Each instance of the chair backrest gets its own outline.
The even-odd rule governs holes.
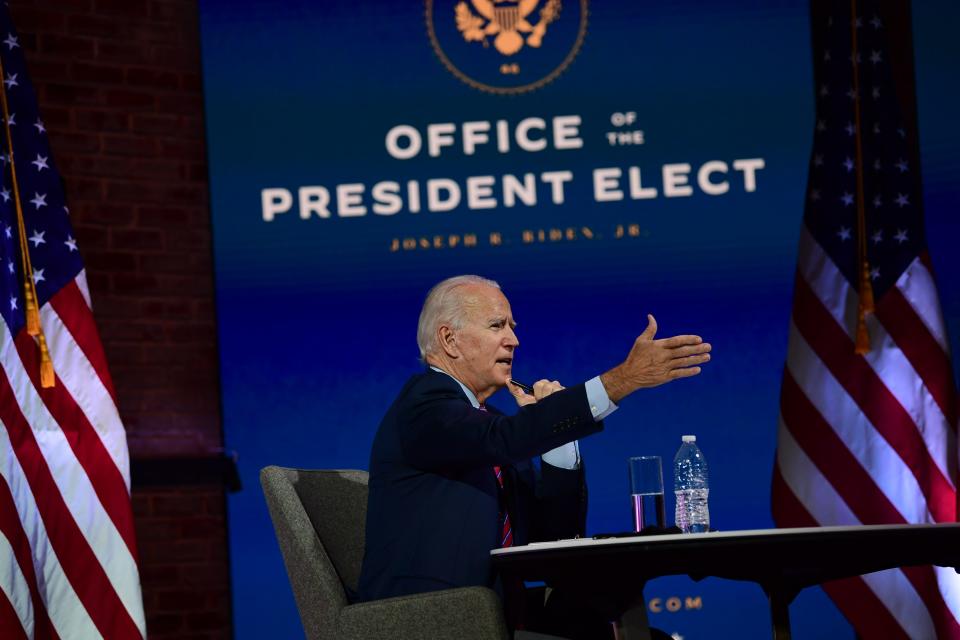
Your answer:
[[[348,602],[344,587],[353,592],[357,587],[364,550],[366,509],[368,490],[368,472],[356,470],[302,470],[270,466],[261,470],[260,479],[306,634],[310,638],[335,638],[338,613]]]

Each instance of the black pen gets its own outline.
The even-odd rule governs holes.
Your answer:
[[[528,394],[533,394],[534,392],[533,388],[530,386],[517,381],[517,380],[511,378],[507,381],[512,384],[518,387]]]

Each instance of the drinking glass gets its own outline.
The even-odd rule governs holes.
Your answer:
[[[665,525],[665,508],[662,469],[662,462],[660,456],[639,456],[628,459],[634,521],[634,530],[638,532],[645,527],[654,525],[663,529]]]

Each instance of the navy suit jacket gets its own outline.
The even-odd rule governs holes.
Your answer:
[[[472,406],[458,383],[450,376],[429,369],[410,378],[383,419],[374,440],[371,455],[365,555],[360,578],[358,600],[370,600],[455,587],[496,585],[488,553],[500,543],[498,520],[500,501],[493,465],[504,468],[505,499],[516,543],[574,537],[585,530],[586,490],[582,470],[565,470],[546,464],[534,465],[531,458],[561,445],[602,430],[602,423],[594,421],[583,384],[560,391],[508,417],[495,410],[482,411]]]

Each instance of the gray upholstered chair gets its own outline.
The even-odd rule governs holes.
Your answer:
[[[347,593],[356,591],[364,550],[368,473],[355,470],[301,470],[270,466],[261,470],[260,478],[306,635],[309,640],[357,639],[376,640],[454,639],[504,640],[508,638],[500,600],[492,590],[481,587],[461,588],[349,605]]]

